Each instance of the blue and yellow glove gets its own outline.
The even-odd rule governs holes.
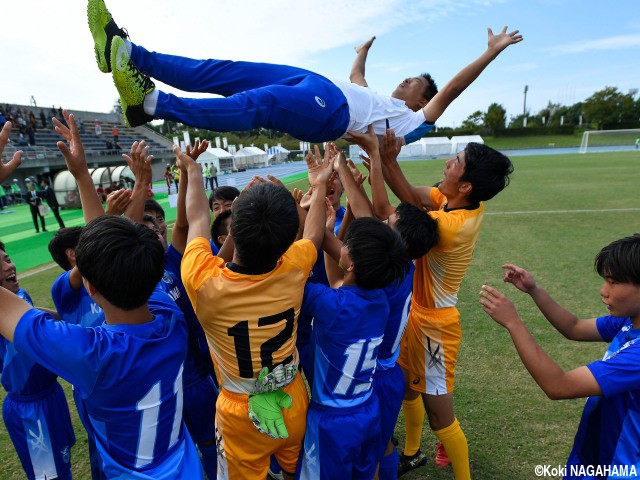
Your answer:
[[[265,434],[274,439],[284,438],[288,438],[288,434],[282,414],[281,408],[290,408],[292,404],[292,400],[290,396],[281,390],[277,390],[270,392],[250,395],[248,402],[248,414],[254,425],[261,433]]]

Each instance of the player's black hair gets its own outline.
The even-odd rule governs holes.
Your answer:
[[[416,259],[421,257],[427,253],[438,241],[437,221],[414,205],[402,202],[398,206],[396,210],[397,219],[395,227],[405,244],[410,259]]]
[[[427,80],[428,85],[426,86],[423,94],[424,98],[428,101],[432,99],[438,92],[438,88],[434,80],[430,74],[426,73],[423,73],[419,76]]]
[[[210,211],[213,211],[213,204],[215,200],[222,201],[232,201],[240,195],[240,191],[236,188],[232,186],[224,185],[214,189],[211,193],[209,197],[209,203]]]
[[[75,251],[77,265],[80,272],[108,302],[118,308],[129,311],[142,306],[149,298],[155,287],[164,274],[164,250],[155,233],[143,224],[134,222],[127,218],[108,215],[103,215],[91,221],[84,227]]]
[[[161,206],[156,200],[149,198],[145,200],[144,209],[145,212],[151,211],[157,213],[161,214],[164,219],[165,217],[165,212],[163,208]]]
[[[354,272],[358,286],[367,289],[374,289],[383,288],[395,282],[401,282],[407,273],[409,259],[406,248],[399,234],[386,224],[375,218],[369,217],[365,217],[352,220],[346,234],[344,244],[348,249],[349,256],[354,265]]]
[[[287,250],[295,239],[299,226],[299,220],[295,202],[286,188],[269,183],[263,183],[252,187],[244,191],[233,204],[231,229],[233,236],[236,257],[244,267],[258,271],[268,271],[274,268],[277,261]]]
[[[228,235],[228,231],[225,225],[226,221],[231,215],[231,211],[224,211],[217,216],[216,216],[213,222],[210,229],[211,238],[214,243],[218,248],[222,248],[222,244],[218,241],[218,237],[224,235]]]
[[[0,250],[6,253],[6,250],[5,245],[1,240],[0,242]]]
[[[636,234],[614,241],[602,249],[597,255],[595,259],[595,269],[600,276],[622,283],[630,283],[637,286],[640,285],[640,234]]]
[[[469,201],[474,204],[491,199],[505,188],[509,183],[509,176],[514,170],[512,163],[508,157],[497,151],[483,144],[472,142],[465,147],[465,170],[460,180],[470,182],[472,186],[472,190],[469,196]]]
[[[67,257],[66,252],[67,249],[75,249],[78,243],[82,231],[82,227],[68,227],[64,228],[60,228],[53,236],[48,245],[48,249],[52,258],[63,270],[68,271],[72,268]]]

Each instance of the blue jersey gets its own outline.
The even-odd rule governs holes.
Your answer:
[[[164,293],[156,289],[151,296],[148,304],[154,320],[141,324],[104,325],[93,328],[85,328],[61,322],[51,322],[49,314],[33,309],[24,314],[16,327],[14,341],[17,350],[26,354],[72,383],[85,404],[95,436],[103,471],[108,478],[156,479],[203,478],[199,458],[182,420],[182,374],[186,350],[187,333],[183,315],[173,301]]]
[[[319,249],[317,258],[308,281],[314,283],[329,286],[329,282],[326,274],[323,251]],[[297,345],[305,346],[309,344],[311,333],[311,317],[301,314],[299,316],[298,322]],[[346,209],[343,205],[336,212],[336,221],[334,229],[334,234],[337,235],[345,215]]]
[[[172,289],[175,295],[171,295],[178,306],[185,316],[188,334],[188,345],[184,382],[185,387],[193,384],[201,380],[202,378],[213,374],[213,365],[209,351],[207,340],[201,325],[197,318],[183,284],[180,270],[180,266],[183,255],[170,244],[165,255],[165,265],[166,271],[170,273],[173,284]]]
[[[51,289],[51,296],[57,311],[63,321],[69,323],[86,327],[94,327],[102,324],[104,320],[104,314],[102,310],[91,297],[83,285],[77,290],[71,287],[69,279],[70,275],[70,270],[59,276],[54,282]]]
[[[389,306],[383,290],[367,290],[354,286],[345,286],[335,289],[307,282],[301,310],[313,316],[312,345],[314,349],[314,381],[312,387],[312,402],[332,407],[345,408],[352,407],[363,403],[372,395],[372,378],[375,371],[378,352],[383,336],[389,313]]]
[[[386,370],[394,366],[399,355],[400,349],[400,342],[406,328],[408,320],[412,290],[413,276],[415,269],[413,262],[409,262],[409,269],[407,274],[400,284],[392,284],[383,289],[388,300],[390,311],[389,318],[387,322],[382,343],[380,346],[378,357],[378,367]]]
[[[580,476],[572,476],[570,465],[585,466],[635,466],[636,471],[640,473],[640,459],[638,455],[638,445],[640,441],[640,336],[640,329],[634,329],[630,319],[606,316],[597,319],[597,328],[603,339],[611,342],[602,360],[587,365],[602,390],[603,395],[589,398],[586,403],[572,450],[568,461],[567,478],[591,478]]]
[[[17,396],[30,396],[37,395],[52,388],[56,382],[57,375],[48,370],[34,360],[33,357],[20,353],[11,342],[0,336],[0,342],[3,360],[3,366],[1,380],[3,386],[8,393]],[[26,290],[20,289],[16,295],[31,305],[34,305]]]

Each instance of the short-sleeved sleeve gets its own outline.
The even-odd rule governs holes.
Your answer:
[[[314,328],[324,328],[330,325],[332,320],[336,318],[339,305],[339,291],[327,286],[308,282],[305,286],[301,311],[301,315],[305,315],[313,318]]]
[[[294,263],[307,277],[310,273],[318,257],[318,252],[312,241],[307,239],[303,239],[293,243],[285,254],[287,261]]]
[[[186,291],[192,303],[195,304],[198,290],[208,278],[214,275],[218,275],[225,263],[223,259],[212,254],[209,241],[203,237],[198,237],[190,242],[186,248],[182,259],[181,268],[181,276]]]
[[[25,313],[18,323],[14,335],[14,344],[17,351],[25,354],[44,367],[63,378],[77,387],[85,394],[89,394],[92,390],[99,375],[102,356],[109,353],[105,349],[105,343],[99,342],[100,329],[90,329],[54,320],[50,314],[36,309],[32,309]]]
[[[596,326],[601,337],[607,342],[612,342],[615,337],[628,320],[629,319],[617,317],[610,316],[606,316],[600,317],[596,319]]]
[[[69,279],[70,275],[70,271],[67,271],[59,276],[54,282],[51,289],[51,293],[52,299],[58,313],[62,317],[76,310],[82,298],[82,293],[81,289],[75,290],[71,287]]]
[[[640,342],[634,344],[622,349],[615,355],[606,360],[602,360],[591,363],[587,366],[594,376],[605,396],[609,396],[640,389]]]

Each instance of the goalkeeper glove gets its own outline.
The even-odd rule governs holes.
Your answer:
[[[292,400],[290,396],[281,390],[276,390],[272,392],[250,395],[248,402],[248,414],[254,425],[261,433],[265,434],[274,439],[283,438],[288,438],[288,432],[286,428],[282,414],[281,408],[290,408],[292,404]]]

